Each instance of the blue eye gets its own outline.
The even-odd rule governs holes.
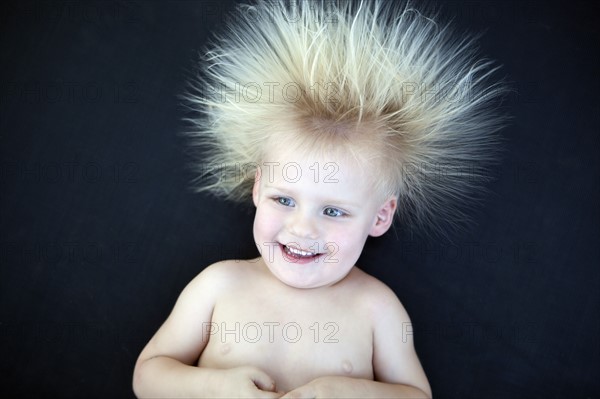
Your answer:
[[[284,206],[285,206],[289,207],[294,206],[293,200],[289,198],[285,197],[276,197],[275,200],[278,203]]]
[[[325,208],[323,212],[326,216],[333,217],[339,217],[344,216],[347,214],[346,213],[336,208],[328,207],[326,208]]]

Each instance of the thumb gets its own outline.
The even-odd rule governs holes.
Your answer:
[[[276,386],[274,381],[269,375],[264,372],[260,370],[256,369],[251,373],[250,377],[256,386],[261,390],[266,391],[277,392]]]

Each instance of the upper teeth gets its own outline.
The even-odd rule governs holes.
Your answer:
[[[289,247],[287,247],[290,252],[296,255],[303,256],[311,256],[315,255],[315,253],[298,249],[291,247],[287,246]]]

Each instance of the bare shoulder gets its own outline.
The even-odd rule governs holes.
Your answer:
[[[357,298],[363,305],[368,307],[368,312],[376,320],[381,320],[393,316],[401,323],[410,321],[407,313],[394,291],[381,281],[358,268],[354,268],[354,285],[358,288],[355,292]]]
[[[247,280],[254,269],[253,261],[247,260],[225,260],[210,265],[204,269],[187,285],[186,290],[207,289],[213,292],[223,292],[223,290],[234,288],[235,285],[240,284]]]
[[[193,279],[187,285],[180,294],[168,318],[151,339],[139,356],[138,363],[156,356],[167,356],[178,360],[186,364],[193,364],[197,359],[207,343],[208,338],[203,332],[203,328],[211,319],[214,308],[224,293],[230,292],[244,281],[244,273],[248,273],[252,269],[250,261],[236,261],[232,260],[219,262],[208,266]]]
[[[206,313],[206,320],[221,297],[231,292],[237,292],[249,278],[248,274],[252,272],[253,268],[250,261],[226,260],[209,265],[187,284],[180,294],[169,318],[166,324],[173,324],[174,320],[179,324],[184,324],[189,325],[194,320],[206,321],[196,317],[190,318],[189,316],[199,313]]]

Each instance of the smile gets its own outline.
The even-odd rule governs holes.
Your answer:
[[[292,247],[288,246],[284,246],[285,251],[290,255],[302,257],[316,256],[316,253],[308,251],[306,251]]]
[[[290,246],[280,244],[283,253],[288,261],[295,263],[305,263],[311,261],[315,261],[323,254],[304,250]]]

